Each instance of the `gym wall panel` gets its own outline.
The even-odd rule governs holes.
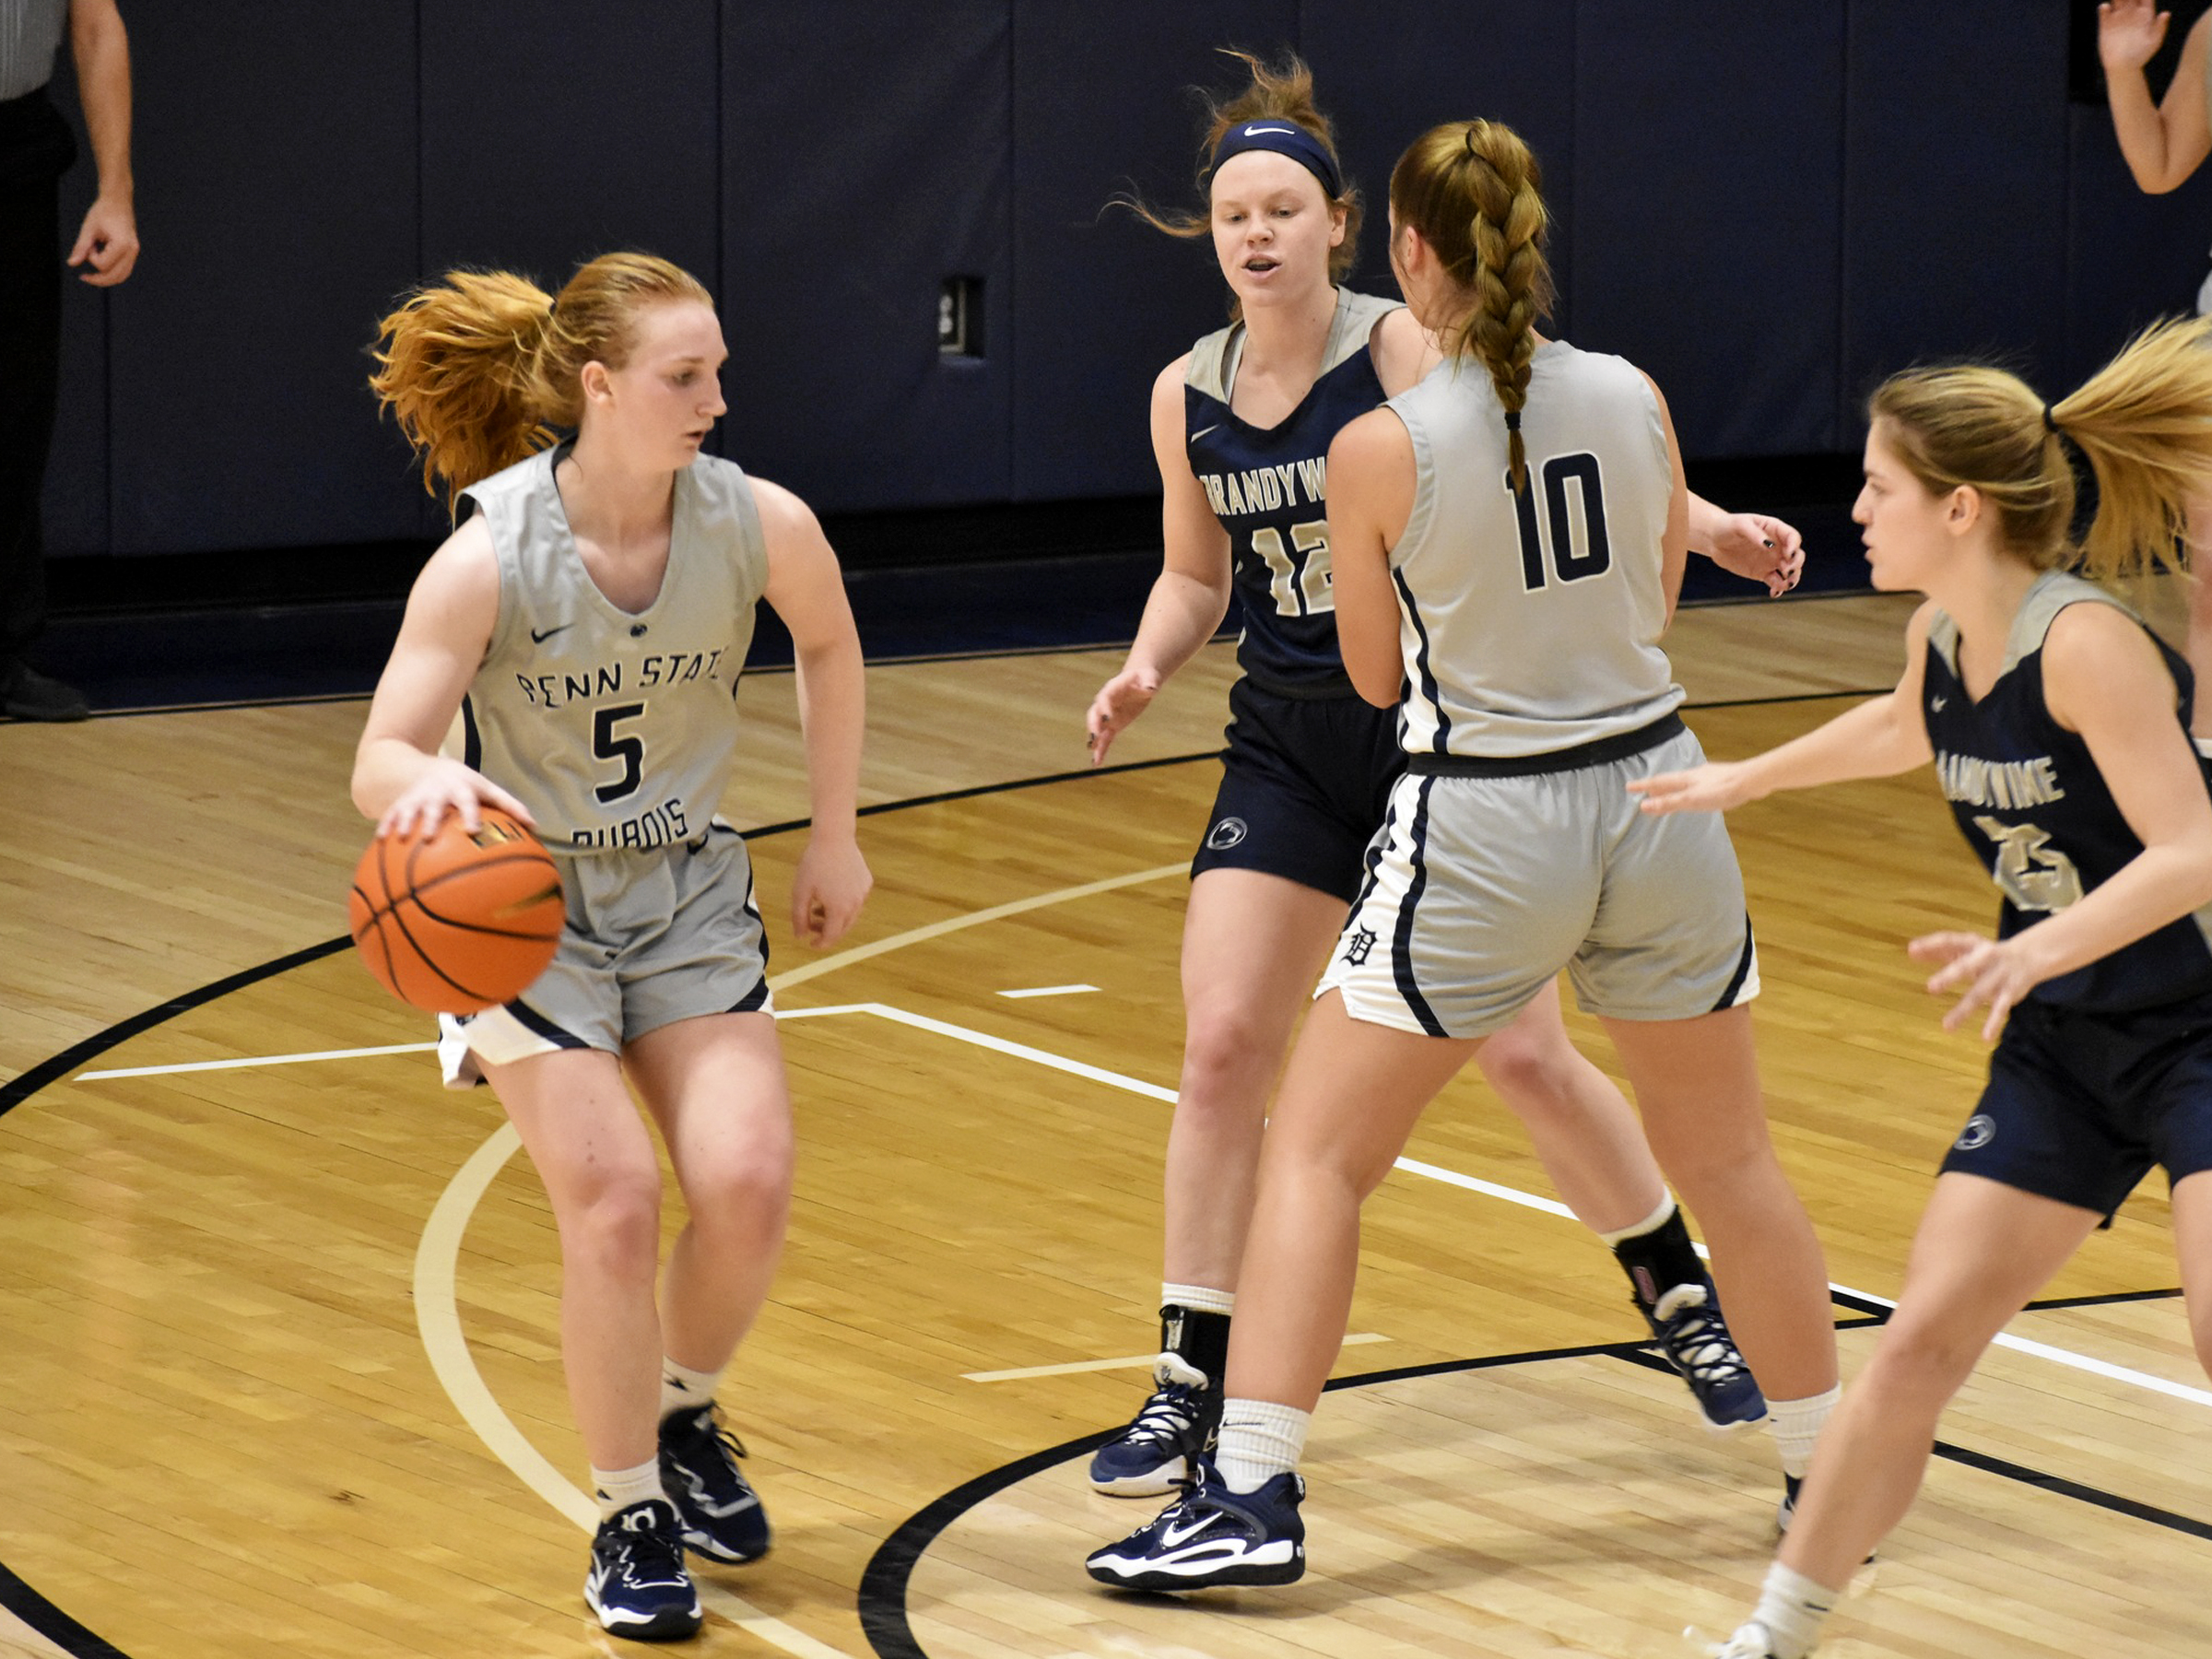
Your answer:
[[[303,6],[274,0],[238,0],[223,6],[137,6],[129,11],[135,80],[135,175],[143,251],[135,275],[109,299],[113,552],[130,554],[357,542],[419,534],[424,517],[406,481],[405,450],[388,425],[380,430],[363,380],[372,321],[416,271],[415,28],[412,6]]]
[[[1652,375],[1668,399],[1684,452],[1694,458],[1827,452],[1838,446],[1843,0],[1712,0],[1699,6],[1650,6],[1641,0],[1578,0],[1575,29],[1574,249],[1571,311],[1578,346],[1622,354]]]
[[[1574,13],[1556,0],[1500,0],[1463,14],[1441,10],[1430,0],[1304,0],[1300,30],[1305,53],[1315,69],[1318,100],[1335,121],[1347,171],[1361,188],[1367,218],[1358,285],[1372,292],[1394,293],[1386,250],[1389,175],[1397,158],[1416,135],[1439,123],[1480,117],[1506,122],[1532,146],[1544,168],[1547,202],[1553,217],[1550,255],[1564,297],[1572,252],[1574,152]],[[1553,326],[1571,327],[1563,304]]]
[[[64,272],[59,395],[41,506],[41,532],[46,551],[53,558],[109,552],[109,502],[110,495],[107,323],[108,293],[83,283],[76,271]],[[65,47],[51,91],[78,136],[79,157],[60,182],[56,265],[65,254],[97,191],[97,175],[76,103],[68,53]]]
[[[1864,437],[1863,400],[1882,377],[1916,361],[1970,357],[2007,361],[2039,385],[2048,385],[2063,348],[2067,179],[2067,10],[2064,0],[1954,0],[1936,7],[1917,0],[1851,0],[1848,16],[1844,161],[1843,362],[1839,431],[1846,448]]]
[[[552,292],[593,254],[634,248],[672,260],[712,287],[717,264],[715,0],[660,0],[650,28],[609,27],[612,15],[600,0],[471,0],[467,6],[427,6],[422,11],[422,257],[426,278],[454,265],[489,265],[527,272]]]
[[[756,5],[726,8],[722,64],[724,314],[731,343],[726,452],[748,468],[795,488],[818,509],[844,511],[1005,500],[1012,485],[1009,29],[1006,0],[937,0],[919,8],[848,0],[818,0],[803,8]],[[941,285],[947,276],[982,279],[983,356],[967,360],[943,357],[935,338]]]
[[[1187,88],[1233,91],[1242,69],[1215,49],[1233,45],[1270,57],[1298,44],[1298,0],[1137,0],[1110,8],[1064,0],[1014,6],[1014,497],[1026,500],[1141,494],[1158,488],[1146,420],[1150,389],[1161,368],[1227,318],[1227,292],[1206,241],[1178,241],[1107,203],[1130,188],[1156,206],[1176,210],[1199,205],[1194,182],[1204,109]]]
[[[2136,187],[2122,159],[2108,110],[2078,106],[2071,112],[2066,225],[2064,349],[2049,394],[2064,394],[2111,358],[2135,331],[2163,315],[2189,315],[2200,287],[2212,273],[2206,251],[2212,244],[2212,166],[2203,167],[2178,190],[2163,195],[2147,195]],[[2043,334],[2059,332],[2046,324]]]

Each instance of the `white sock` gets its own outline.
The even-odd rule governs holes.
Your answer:
[[[678,1411],[692,1409],[712,1402],[723,1375],[723,1369],[708,1371],[694,1371],[665,1357],[659,1416],[664,1419]]]
[[[1837,1601],[1838,1594],[1776,1560],[1770,1566],[1753,1621],[1765,1628],[1773,1659],[1806,1659],[1817,1644],[1823,1623]]]
[[[1820,1430],[1840,1400],[1840,1383],[1820,1394],[1790,1401],[1768,1400],[1772,1434],[1785,1475],[1800,1479],[1807,1473]]]
[[[1161,1304],[1179,1306],[1188,1311],[1232,1315],[1235,1292],[1198,1286],[1169,1283],[1162,1283]]]
[[[1618,1231],[1598,1233],[1599,1240],[1609,1248],[1617,1247],[1623,1241],[1650,1234],[1665,1225],[1677,1208],[1677,1201],[1671,1193],[1666,1193],[1657,1208],[1643,1219]]]
[[[1231,1398],[1225,1403],[1216,1463],[1227,1488],[1235,1494],[1254,1492],[1274,1476],[1297,1469],[1311,1420],[1309,1412],[1271,1402]]]
[[[640,1502],[665,1500],[656,1457],[633,1468],[608,1471],[594,1467],[590,1470],[594,1494],[603,1521]]]

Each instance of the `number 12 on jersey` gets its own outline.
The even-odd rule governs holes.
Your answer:
[[[1278,615],[1286,618],[1334,612],[1333,578],[1326,521],[1313,521],[1291,526],[1290,544],[1303,556],[1302,566],[1292,559],[1278,531],[1270,526],[1253,531],[1250,543],[1270,572],[1270,593]]]

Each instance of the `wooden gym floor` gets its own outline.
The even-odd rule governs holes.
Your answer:
[[[806,810],[788,675],[747,682],[746,758],[726,812],[756,836],[803,1148],[796,1212],[776,1294],[724,1394],[780,1529],[777,1552],[748,1571],[709,1571],[707,1654],[888,1655],[1683,1655],[1683,1628],[1729,1629],[1765,1569],[1778,1483],[1766,1437],[1710,1438],[1645,1355],[1615,1266],[1555,1202],[1517,1127],[1473,1079],[1448,1091],[1371,1206],[1353,1331],[1311,1446],[1312,1571],[1294,1589],[1171,1602],[1098,1592],[1079,1557],[1152,1512],[1082,1487],[1086,1441],[1141,1397],[1158,1282],[1159,1170],[1181,1034],[1175,964],[1188,853],[1210,799],[1230,653],[1214,646],[1114,751],[1122,771],[1082,776],[1081,711],[1118,652],[897,665],[874,671],[865,836],[878,889],[853,937],[818,957],[788,945],[779,911]],[[338,948],[347,873],[365,834],[344,792],[359,702],[109,717],[81,728],[0,726],[0,1653],[218,1659],[610,1653],[578,1597],[590,1512],[557,1364],[555,1237],[542,1194],[489,1097],[440,1090],[424,1029]],[[2212,1559],[2212,1395],[2192,1356],[2156,1177],[1993,1354],[1953,1413],[1921,1505],[1833,1622],[1836,1658],[2212,1652],[2200,1586]],[[1944,1033],[1900,942],[1933,925],[1987,926],[1994,906],[1925,776],[1760,804],[1733,820],[1763,948],[1759,1025],[1777,1139],[1827,1242],[1848,1371],[1865,1359],[1938,1158],[1977,1091],[1982,1046]],[[1894,674],[1905,604],[1860,596],[1688,612],[1671,642],[1707,747],[1736,755],[1806,728]]]

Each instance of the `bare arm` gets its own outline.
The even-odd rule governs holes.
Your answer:
[[[794,935],[817,948],[835,942],[853,922],[873,883],[856,840],[857,791],[865,720],[864,659],[836,559],[814,514],[799,498],[779,486],[753,481],[766,542],[770,575],[764,595],[793,637],[800,713],[808,767],[812,824],[794,882],[790,920]]]
[[[1628,789],[1642,797],[1641,810],[1648,814],[1726,810],[1778,791],[1904,772],[1933,759],[1920,706],[1924,673],[1925,645],[1934,606],[1924,605],[1908,626],[1906,668],[1893,692],[1861,704],[1800,737],[1740,762],[1715,762],[1630,783]]]
[[[2155,194],[2171,192],[2190,177],[2212,149],[2212,124],[2206,116],[2206,54],[2212,37],[2212,13],[2199,18],[2186,37],[2176,70],[2162,104],[2153,104],[2143,69],[2164,40],[2171,14],[2156,11],[2150,0],[2114,0],[2099,7],[2099,42],[2116,137],[2131,173],[2143,192]]]
[[[1668,516],[1662,545],[1662,577],[1667,625],[1672,625],[1686,569],[1688,546],[1689,495],[1677,440],[1665,400],[1650,376],[1643,376],[1656,401],[1671,469],[1673,486]]]
[[[1410,435],[1395,413],[1385,406],[1357,418],[1339,431],[1330,448],[1328,466],[1334,594],[1340,649],[1347,672],[1362,699],[1378,707],[1395,707],[1401,700],[1404,677],[1398,599],[1389,569],[1389,555],[1409,522],[1417,486],[1416,462]]]
[[[1150,436],[1162,483],[1163,568],[1155,582],[1124,667],[1101,688],[1088,712],[1086,723],[1093,766],[1102,763],[1115,736],[1143,712],[1159,690],[1220,628],[1232,590],[1230,539],[1189,464],[1185,436],[1183,385],[1188,356],[1170,364],[1155,381],[1149,410]]]
[[[480,826],[479,805],[488,802],[530,823],[530,815],[512,796],[459,761],[437,753],[486,653],[498,618],[499,579],[489,530],[479,516],[456,532],[427,562],[411,592],[399,635],[375,691],[357,755],[351,787],[352,798],[364,815],[378,820],[378,835],[430,830],[449,810],[458,811],[472,830]]]
[[[135,214],[135,186],[131,164],[132,97],[127,34],[115,0],[72,0],[69,9],[72,52],[81,101],[96,160],[100,190],[83,222],[66,263],[73,266],[90,262],[83,280],[103,288],[119,284],[130,276],[139,247]]]
[[[1931,992],[1965,992],[1944,1023],[1955,1029],[1977,1005],[1988,1006],[1983,1035],[1993,1040],[2007,1011],[2035,985],[2093,962],[2212,901],[2212,803],[2194,747],[2173,712],[2176,687],[2159,654],[2132,619],[2104,605],[2071,605],[2053,622],[2042,653],[2045,704],[2057,723],[2078,732],[2142,851],[2094,891],[1999,943],[1972,934],[1937,933],[1912,942],[1914,957],[1944,965],[1928,982]]]
[[[1688,538],[1690,550],[1701,553],[1731,573],[1766,585],[1771,597],[1779,597],[1798,583],[1805,564],[1801,534],[1792,524],[1769,515],[1748,512],[1731,512],[1693,493],[1688,499]]]

